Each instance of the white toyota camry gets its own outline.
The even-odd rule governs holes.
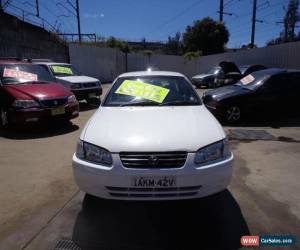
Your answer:
[[[204,106],[188,79],[182,74],[172,72],[155,71],[151,72],[137,72],[122,74],[115,81],[100,107],[87,123],[81,134],[73,160],[73,166],[75,179],[81,190],[89,194],[103,198],[113,199],[155,200],[164,199],[183,199],[204,197],[225,190],[231,180],[233,155],[230,151],[225,134],[220,124]]]

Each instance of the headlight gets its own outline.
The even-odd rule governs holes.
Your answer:
[[[72,103],[77,102],[77,100],[75,96],[73,95],[72,95],[68,97],[68,103]]]
[[[105,149],[102,148],[79,140],[77,144],[76,155],[78,158],[82,159],[95,163],[97,163],[105,165],[111,165],[112,163],[112,157],[110,152]]]
[[[194,162],[195,161],[196,164],[201,164],[214,161],[219,160],[226,158],[230,156],[230,151],[227,138],[223,140],[200,149],[200,150],[197,151]]]
[[[27,108],[38,107],[40,106],[39,103],[33,100],[15,100],[12,105],[14,106],[12,107],[21,108]]]

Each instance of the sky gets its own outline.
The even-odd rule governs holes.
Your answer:
[[[177,32],[184,32],[187,25],[191,25],[194,21],[208,16],[218,21],[219,15],[217,12],[219,7],[219,0],[79,0],[82,33],[95,33],[100,36],[107,37],[114,36],[128,41],[140,41],[144,38],[148,41],[167,41],[168,36],[172,36]],[[230,37],[227,47],[232,48],[236,48],[242,45],[250,43],[251,29],[252,8],[253,0],[224,0],[224,11],[232,15],[224,15],[224,22],[230,33]],[[283,28],[282,24],[275,23],[282,21],[284,14],[284,6],[287,6],[289,0],[257,0],[257,18],[260,22],[256,22],[256,36],[255,43],[260,47],[265,45],[267,41],[278,36]],[[76,19],[70,11],[72,8],[67,2],[68,0],[39,0],[40,4],[40,16],[44,18],[47,22],[57,27],[60,23],[60,30],[65,33],[77,33],[77,23]],[[22,9],[26,11],[24,16],[29,20],[41,22],[40,20],[26,12],[35,13],[35,0],[11,0],[11,5],[7,7],[7,11],[22,15]],[[71,3],[75,3],[75,0],[69,0]]]

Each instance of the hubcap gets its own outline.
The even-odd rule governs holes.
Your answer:
[[[227,120],[230,121],[236,121],[240,119],[240,117],[241,113],[239,108],[237,107],[230,107],[227,111]]]

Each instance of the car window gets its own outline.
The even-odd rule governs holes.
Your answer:
[[[185,78],[181,77],[163,76],[143,76],[139,77],[122,77],[117,80],[111,89],[104,102],[103,106],[135,106],[145,105],[149,106],[168,105],[201,105],[200,99],[192,87]],[[128,89],[130,93],[125,93]]]
[[[291,79],[291,75],[287,74],[277,74],[279,75],[275,75],[270,78],[265,85],[265,89],[269,92],[276,93],[282,93],[286,92],[290,89],[291,85],[290,83]]]
[[[50,73],[44,68],[39,65],[29,64],[3,64],[1,65],[0,66],[0,74],[1,82],[4,84],[20,84],[28,82],[53,82],[54,80]]]
[[[73,65],[58,64],[54,64],[50,65],[51,72],[56,76],[60,77],[73,76],[79,76],[80,74],[80,73]]]

